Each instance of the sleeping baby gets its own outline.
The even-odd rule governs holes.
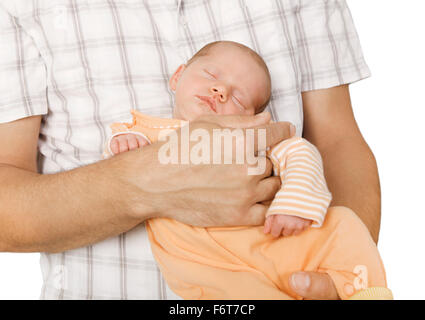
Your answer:
[[[205,228],[191,226],[172,219],[158,218],[147,220],[146,225],[153,254],[169,286],[176,294],[185,299],[301,299],[289,287],[289,276],[295,271],[313,271],[327,273],[331,278],[341,299],[392,299],[391,291],[386,288],[385,270],[377,249],[366,227],[353,211],[344,207],[329,207],[331,196],[324,177],[322,161],[317,148],[303,138],[293,137],[277,144],[267,151],[267,157],[272,161],[274,174],[281,178],[281,188],[276,194],[267,212],[264,226],[213,227]],[[186,64],[179,66],[169,81],[170,89],[176,93],[172,119],[155,118],[132,109],[133,123],[115,123],[111,125],[112,134],[105,148],[105,157],[141,148],[157,141],[162,130],[180,128],[203,115],[253,115],[263,111],[269,101],[271,93],[271,81],[268,69],[264,61],[256,52],[241,44],[229,41],[219,41],[208,44],[196,53]]]

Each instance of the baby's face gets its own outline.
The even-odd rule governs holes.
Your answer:
[[[211,48],[207,55],[195,59],[189,66],[181,65],[170,80],[170,87],[175,93],[174,117],[185,120],[192,121],[202,115],[214,114],[225,115],[254,115],[258,109],[267,101],[270,91],[270,83],[266,72],[249,53],[237,47],[219,45]]]

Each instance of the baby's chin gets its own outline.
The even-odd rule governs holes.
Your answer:
[[[187,121],[193,121],[200,117],[201,116],[194,117],[185,115],[181,115],[180,113],[173,112],[173,118],[176,119]]]

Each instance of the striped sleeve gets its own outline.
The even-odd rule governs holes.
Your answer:
[[[275,197],[270,206],[266,216],[277,214],[282,214],[296,216],[312,220],[312,227],[321,227],[322,225],[332,197],[327,187],[324,175],[322,159],[319,152],[316,147],[303,138],[297,137],[283,141],[271,149],[268,154],[274,166],[274,174],[281,177],[281,189],[276,193]]]
[[[0,124],[35,115],[47,114],[48,109],[47,105],[47,94],[46,67],[37,48],[32,39],[21,27],[18,19],[7,11],[0,4]]]

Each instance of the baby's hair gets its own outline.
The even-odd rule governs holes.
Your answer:
[[[211,49],[219,45],[230,45],[235,46],[243,50],[249,54],[258,64],[265,72],[269,82],[271,85],[271,79],[269,70],[266,64],[260,55],[256,52],[250,48],[240,43],[231,41],[216,41],[207,44],[195,53],[192,57],[186,64],[187,67],[196,59],[209,54]],[[270,92],[265,103],[256,109],[256,113],[260,113],[266,108],[270,101]]]

